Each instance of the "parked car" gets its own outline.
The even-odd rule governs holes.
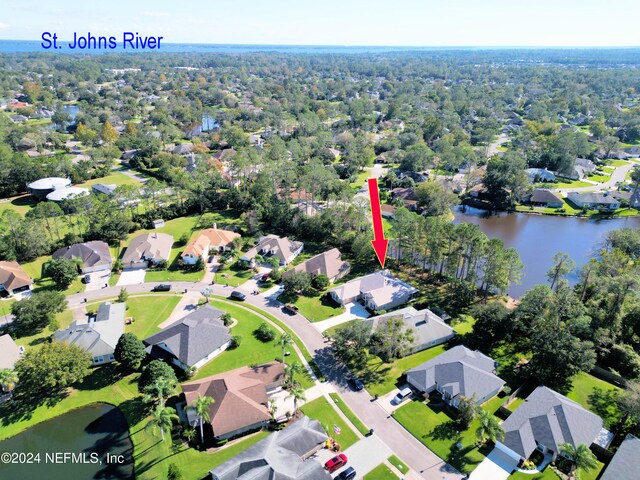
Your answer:
[[[364,389],[364,385],[360,379],[356,377],[352,377],[348,380],[352,388],[356,391],[360,391]]]
[[[264,283],[270,280],[269,274],[264,274],[260,277],[259,281],[263,283]]]
[[[215,257],[215,255],[209,255],[207,262],[208,263],[212,263],[214,261]]]
[[[299,311],[299,309],[296,305],[292,304],[285,304],[284,306],[284,310],[290,313],[295,314]]]
[[[412,395],[412,391],[409,387],[405,387],[401,389],[400,389],[399,393],[391,400],[391,404],[394,405],[398,405],[407,398]]]
[[[241,292],[236,290],[237,291],[232,291],[230,295],[230,298],[235,299],[240,301],[244,301],[246,299],[246,295],[245,294]]]
[[[153,287],[151,291],[157,292],[161,292],[170,291],[171,289],[171,285],[167,284],[160,284]]]
[[[334,478],[336,479],[334,480],[353,480],[356,476],[357,473],[353,467],[349,467]]]
[[[85,274],[84,278],[85,284],[87,284],[91,282],[91,275],[89,274]]]
[[[328,460],[323,467],[330,473],[335,471],[343,466],[347,464],[347,456],[344,454],[340,454]]]

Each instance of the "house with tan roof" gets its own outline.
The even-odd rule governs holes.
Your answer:
[[[259,239],[256,245],[241,256],[239,260],[246,263],[251,267],[256,266],[255,257],[259,255],[266,259],[273,257],[277,258],[282,266],[288,265],[304,250],[304,243],[299,241],[291,240],[287,237],[280,237],[276,235],[270,234]]]
[[[33,280],[22,268],[16,261],[0,261],[0,292],[6,292],[9,296],[32,289],[33,284]]]
[[[196,237],[189,242],[181,255],[184,264],[189,265],[194,265],[197,261],[199,257],[205,259],[209,254],[227,251],[230,251],[233,247],[233,241],[241,237],[239,234],[232,231],[219,229],[215,226],[212,228],[202,230]]]
[[[306,272],[312,276],[325,275],[329,278],[331,284],[348,274],[350,270],[350,264],[341,258],[341,253],[336,247],[313,257],[306,261],[283,273],[283,278],[286,278],[296,272]]]
[[[157,264],[162,261],[168,262],[174,239],[172,235],[161,233],[153,232],[139,235],[132,239],[122,258],[123,267],[129,269],[136,269],[145,268],[151,264]]]
[[[209,408],[210,425],[213,431],[213,436],[217,439],[226,439],[250,431],[262,428],[272,419],[269,409],[269,399],[276,391],[280,390],[285,378],[284,372],[285,364],[275,361],[269,363],[252,367],[243,367],[188,383],[182,384],[182,389],[187,405],[193,405],[199,396],[208,396],[215,399]],[[194,426],[199,425],[199,420],[194,411],[187,409],[187,416],[189,423]]]

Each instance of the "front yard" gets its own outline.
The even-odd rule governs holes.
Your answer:
[[[285,294],[281,294],[277,299],[283,303],[293,303],[300,309],[299,313],[312,322],[322,321],[334,317],[343,313],[343,307],[333,301],[326,292],[309,291],[299,295]]]
[[[420,441],[440,457],[445,460],[461,472],[470,473],[485,457],[490,452],[490,446],[477,447],[475,432],[479,424],[477,419],[473,421],[468,429],[462,432],[458,430],[458,426],[454,418],[444,409],[443,404],[431,402],[427,404],[420,401],[414,400],[396,410],[393,417]],[[482,406],[490,412],[494,407],[494,398]]]
[[[158,325],[163,322],[169,317],[180,300],[180,296],[176,295],[153,295],[130,296],[126,301],[127,309],[126,315],[132,317],[134,321],[131,325],[126,325],[125,331],[134,333],[138,338],[142,340],[153,334],[158,330]]]
[[[394,473],[384,464],[380,464],[373,470],[364,476],[364,480],[397,480],[398,478],[395,473]]]
[[[312,401],[303,405],[300,409],[304,414],[319,421],[329,436],[333,437],[341,446],[343,451],[358,441],[358,438],[353,431],[339,415],[324,397],[320,397]],[[340,434],[334,433],[334,425],[340,429]]]

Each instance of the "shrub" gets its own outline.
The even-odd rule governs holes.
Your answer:
[[[173,385],[177,384],[178,380],[172,367],[163,361],[157,360],[153,360],[144,368],[139,380],[139,387],[140,391],[144,391],[145,388],[155,383],[157,379],[164,377]]]
[[[181,471],[178,466],[174,463],[170,463],[168,469],[167,480],[183,480],[183,476]]]
[[[121,289],[116,300],[117,303],[125,303],[128,298],[128,293],[126,289],[125,288],[121,288]]]
[[[232,318],[230,314],[228,313],[224,313],[221,317],[222,320],[225,326],[227,326],[231,325],[232,321]]]
[[[320,274],[313,277],[312,282],[311,282],[314,289],[321,291],[325,290],[329,285],[329,279],[326,275],[322,274]]]
[[[263,322],[254,332],[257,338],[261,341],[266,343],[273,341],[276,337],[276,333],[267,323]]]
[[[242,337],[239,335],[235,335],[231,337],[229,348],[232,349],[238,348],[241,344],[242,340]]]
[[[190,234],[186,232],[180,236],[180,237],[178,241],[179,245],[182,246],[186,245],[188,243],[190,236]]]

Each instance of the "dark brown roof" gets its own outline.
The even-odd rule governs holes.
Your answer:
[[[563,203],[563,200],[549,190],[541,189],[535,189],[531,197],[531,202],[538,203]]]

